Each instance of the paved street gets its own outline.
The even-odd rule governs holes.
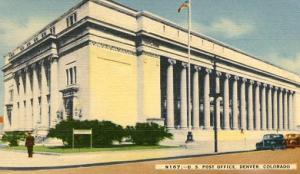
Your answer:
[[[184,173],[232,173],[230,174],[237,173],[247,174],[252,173],[260,174],[267,173],[277,174],[288,173],[299,173],[300,161],[300,148],[296,149],[281,150],[271,151],[261,151],[249,152],[233,154],[219,155],[202,157],[190,158],[179,159],[173,160],[163,160],[146,162],[132,163],[105,166],[91,167],[82,168],[62,169],[57,170],[27,171],[0,171],[1,174],[20,174],[18,173],[27,174],[31,174],[35,173],[40,174],[105,174],[113,174],[117,173],[128,174],[132,174],[149,173],[149,174]],[[198,170],[190,171],[177,170],[169,171],[155,170],[155,164],[179,164],[234,164],[249,164],[253,163],[257,164],[268,163],[278,164],[287,163],[296,163],[298,167],[298,170],[290,171],[274,171],[276,170],[268,171],[253,171],[255,170],[247,171],[202,171]]]

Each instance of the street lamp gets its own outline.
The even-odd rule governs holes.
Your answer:
[[[213,70],[212,74],[214,78],[213,77],[214,81],[214,90],[213,88],[211,95],[209,96],[213,97],[214,101],[213,99],[214,105],[214,151],[217,152],[218,152],[218,135],[217,120],[218,122],[217,117],[217,105],[218,101],[217,101],[220,96],[221,98],[220,90],[216,91],[217,81],[216,82],[217,77],[216,64],[216,57],[214,57],[213,64]]]

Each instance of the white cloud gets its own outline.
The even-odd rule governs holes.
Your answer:
[[[4,18],[0,18],[0,44],[11,49],[12,49],[20,44],[27,39],[32,35],[41,29],[48,23],[50,22],[50,19],[46,17],[45,18],[39,17],[32,17],[25,22],[27,23],[19,23],[15,21],[8,20]]]
[[[250,33],[253,32],[254,28],[254,26],[249,23],[243,23],[237,22],[231,19],[227,18],[221,18],[212,22],[206,25],[195,21],[193,21],[192,25],[192,29],[195,31],[209,35],[215,35],[227,38],[237,38],[239,37]],[[186,26],[187,25],[186,22],[181,22],[182,26]]]
[[[251,25],[247,23],[239,23],[234,21],[230,19],[223,18],[213,22],[210,27],[212,32],[223,34],[227,37],[232,38],[238,37],[249,33],[253,31],[254,27]]]
[[[278,53],[272,53],[264,57],[268,58],[268,61],[272,62],[272,63],[290,71],[295,72],[299,74],[300,74],[300,53],[297,53],[295,57],[286,57],[282,56]]]

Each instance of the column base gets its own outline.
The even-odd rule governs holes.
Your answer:
[[[213,127],[203,127],[203,130],[213,130]]]
[[[224,128],[221,129],[223,130],[230,130],[232,129],[228,127],[224,127]]]

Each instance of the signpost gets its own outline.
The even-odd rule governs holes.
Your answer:
[[[74,136],[77,135],[90,135],[90,148],[92,148],[92,129],[74,129],[73,127],[72,142],[72,147],[74,150],[74,144],[75,146],[74,141]]]

